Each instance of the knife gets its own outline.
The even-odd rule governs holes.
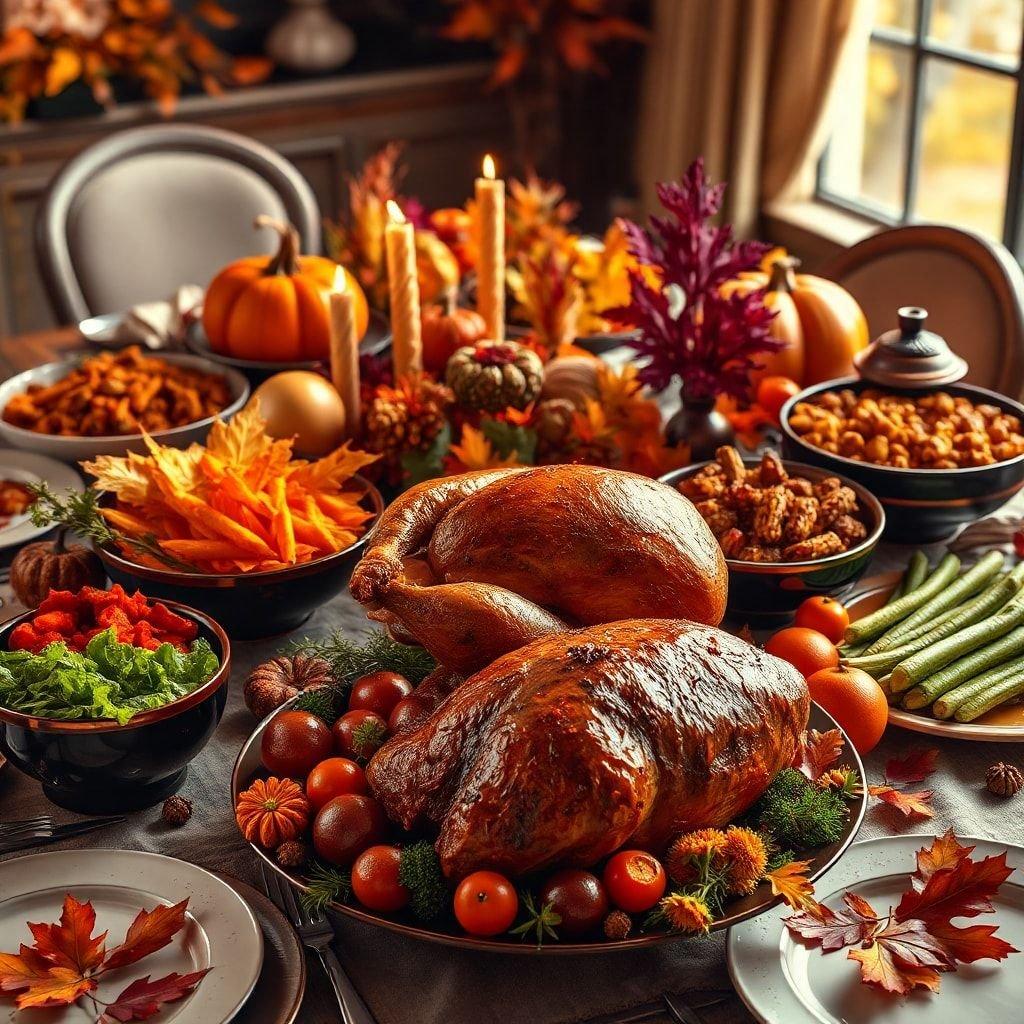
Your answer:
[[[6,842],[0,841],[0,854],[10,853],[40,845],[44,845],[87,833],[126,820],[126,816],[110,816],[91,820],[55,826],[49,834],[42,836],[36,836],[30,835]]]

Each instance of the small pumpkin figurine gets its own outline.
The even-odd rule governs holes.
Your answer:
[[[333,678],[330,664],[324,659],[314,656],[299,654],[292,656],[276,656],[256,666],[250,673],[243,687],[243,696],[247,707],[260,720],[294,696],[307,690],[331,686]]]
[[[247,840],[268,849],[275,849],[283,843],[295,839],[303,833],[309,822],[311,811],[310,803],[298,784],[292,780],[271,777],[265,780],[258,779],[246,790],[239,794],[235,810],[238,826]]]
[[[483,341],[458,349],[449,359],[446,369],[446,382],[453,392],[459,404],[470,409],[492,412],[497,412],[509,407],[523,409],[540,395],[543,379],[543,365],[538,355],[532,350],[514,342]]]
[[[60,528],[53,540],[33,543],[25,546],[15,556],[10,567],[10,581],[12,589],[20,602],[28,608],[36,608],[51,590],[77,591],[84,586],[103,587],[106,577],[101,561],[92,551],[80,544],[66,545],[66,529]]]
[[[246,257],[228,265],[215,276],[206,290],[202,321],[213,352],[241,359],[287,362],[330,358],[329,316],[326,297],[333,288],[339,269],[344,275],[346,288],[354,295],[357,333],[360,338],[366,333],[369,315],[365,294],[352,274],[325,256],[301,255],[298,233],[294,227],[265,216],[256,217],[255,227],[271,227],[280,234],[279,248],[275,255]]]
[[[474,310],[456,306],[456,289],[449,289],[444,307],[436,305],[426,307],[422,315],[422,328],[421,332],[424,369],[434,373],[442,373],[450,357],[461,347],[472,345],[485,338],[487,330],[486,323],[481,315]]]
[[[458,286],[461,274],[458,262],[452,250],[432,231],[418,230],[414,232],[414,244],[418,284],[421,302],[430,303],[442,300],[449,290]]]

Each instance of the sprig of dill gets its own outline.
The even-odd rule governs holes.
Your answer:
[[[306,888],[299,897],[302,906],[311,916],[322,915],[330,903],[346,903],[351,897],[352,891],[350,873],[316,860],[307,871]]]
[[[287,653],[319,656],[330,663],[336,683],[346,684],[361,676],[380,671],[394,671],[417,685],[436,668],[436,661],[422,648],[398,643],[381,631],[368,631],[361,642],[354,641],[337,632],[323,639],[304,637],[290,642],[286,648]]]

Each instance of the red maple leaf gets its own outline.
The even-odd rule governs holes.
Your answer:
[[[999,926],[978,924],[965,927],[960,927],[934,920],[928,927],[930,932],[943,946],[954,960],[965,963],[971,963],[983,959],[1003,960],[1011,953],[1020,951],[994,934]]]
[[[885,781],[890,784],[899,782],[906,783],[920,782],[929,777],[936,769],[936,761],[939,751],[935,748],[916,748],[903,758],[892,758],[887,761],[885,769]]]
[[[176,1001],[191,993],[211,969],[207,969],[183,975],[172,973],[160,979],[151,982],[148,976],[134,981],[119,994],[114,1002],[107,1005],[97,1024],[119,1024],[147,1019],[158,1012],[161,1004]]]
[[[916,918],[926,921],[947,924],[955,917],[972,917],[993,911],[991,900],[1000,886],[1014,870],[1006,864],[1006,851],[1000,854],[975,861],[968,857],[960,861],[955,867],[942,869],[931,875],[920,892],[912,890],[904,894],[893,916],[900,921]]]
[[[888,785],[869,785],[868,793],[900,811],[905,817],[914,817],[929,818],[934,815],[934,811],[930,804],[933,794],[933,790],[925,790],[909,793]]]
[[[917,748],[903,758],[892,758],[887,762],[882,785],[868,785],[868,794],[893,807],[907,817],[931,818],[934,814],[931,802],[934,790],[922,790],[908,793],[903,787],[907,784],[921,782],[934,772],[938,751],[933,748]]]
[[[35,979],[47,978],[50,964],[31,947],[21,944],[18,954],[0,953],[0,993],[16,993],[29,987]]]
[[[99,965],[104,957],[105,932],[97,936],[92,935],[96,922],[95,912],[90,902],[80,903],[70,894],[66,894],[59,924],[47,924],[27,923],[35,940],[34,947],[39,954],[53,965],[73,970],[82,975]]]
[[[934,838],[931,847],[920,849],[916,855],[917,869],[911,877],[911,884],[914,891],[920,892],[931,877],[937,871],[955,867],[963,860],[969,857],[975,848],[974,846],[963,846],[959,843],[950,828],[943,836]]]
[[[785,924],[790,931],[805,939],[811,944],[820,944],[823,953],[832,952],[845,947],[859,944],[871,937],[878,924],[878,917],[868,902],[854,893],[846,892],[843,898],[849,909],[845,911],[834,911],[825,905],[819,905],[820,916],[810,913],[797,914],[785,919]]]
[[[812,728],[802,733],[791,766],[802,772],[813,783],[827,770],[839,760],[844,744],[843,736],[839,728],[822,732]]]
[[[104,971],[131,964],[167,945],[184,924],[188,898],[172,906],[158,906],[152,911],[141,910],[128,929],[125,940],[117,947],[109,952],[103,962]]]

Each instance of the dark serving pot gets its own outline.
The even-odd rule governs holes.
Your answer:
[[[789,618],[806,597],[818,594],[840,596],[846,593],[864,572],[885,527],[886,515],[878,501],[864,486],[836,472],[785,459],[783,463],[790,476],[799,476],[815,482],[829,476],[836,476],[855,491],[868,534],[864,541],[844,552],[813,561],[796,562],[756,563],[726,558],[729,580],[727,615],[738,624],[765,625]],[[659,479],[674,487],[701,469],[706,463],[700,463],[671,472]],[[760,459],[743,459],[747,468],[756,468]]]
[[[220,668],[207,683],[173,703],[138,714],[124,727],[112,720],[62,721],[38,718],[0,707],[0,750],[17,769],[41,782],[46,796],[57,805],[82,813],[95,814],[129,811],[152,806],[178,790],[186,780],[187,766],[206,745],[218,725],[226,703],[230,670],[230,643],[222,627],[210,617],[186,605],[166,601],[171,610],[198,623],[199,632],[219,658]],[[0,626],[0,648],[7,650],[11,630],[37,613],[32,610]]]
[[[220,622],[228,635],[235,640],[254,640],[287,633],[298,627],[318,608],[329,601],[344,589],[365,545],[366,539],[385,506],[380,491],[358,474],[351,479],[366,492],[363,503],[375,513],[362,537],[346,549],[312,561],[283,569],[257,573],[213,574],[187,573],[135,564],[113,547],[95,546],[109,579],[131,591],[139,589],[152,599],[183,602],[200,609]]]
[[[856,376],[828,381],[805,389],[788,401],[781,411],[784,455],[842,474],[866,487],[878,498],[886,512],[886,538],[895,541],[922,543],[936,541],[949,536],[960,526],[992,512],[1008,501],[1024,484],[1024,455],[988,466],[953,469],[905,469],[875,465],[832,454],[807,443],[790,427],[789,421],[797,402],[811,400],[828,390],[851,389],[858,393],[870,389],[911,396],[922,394],[921,390],[880,387]],[[977,404],[995,405],[1024,421],[1024,405],[992,391],[971,384],[955,383],[932,389],[967,397]]]

